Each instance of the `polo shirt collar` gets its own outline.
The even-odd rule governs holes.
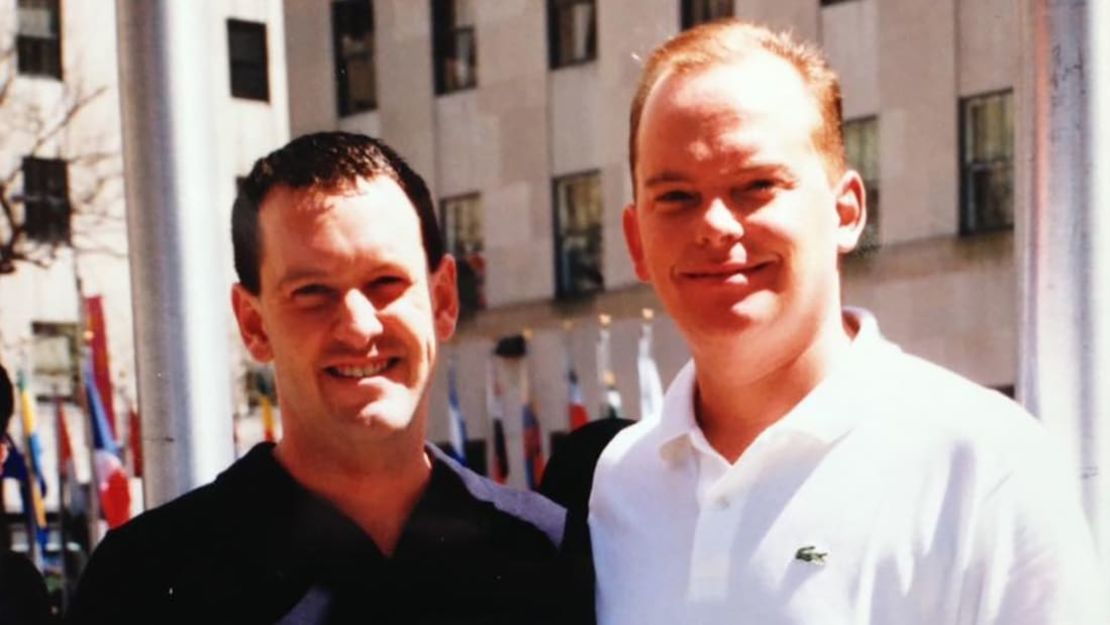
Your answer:
[[[874,316],[863,308],[845,307],[843,313],[846,320],[857,328],[851,347],[825,378],[793,409],[765,430],[764,434],[775,432],[796,434],[810,438],[822,446],[831,445],[872,412],[866,393],[869,384],[874,383],[873,376],[887,356],[901,350],[882,336]],[[657,426],[655,435],[660,455],[664,460],[675,461],[686,451],[694,448],[704,452],[709,451],[709,445],[696,421],[694,406],[696,370],[692,360],[684,365],[668,388],[664,398],[662,417]]]

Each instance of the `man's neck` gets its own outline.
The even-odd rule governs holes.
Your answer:
[[[307,489],[329,501],[366,531],[382,552],[388,556],[394,552],[410,514],[423,494],[431,476],[431,460],[424,449],[422,437],[411,440],[398,440],[396,445],[363,451],[356,462],[344,462],[340,453],[330,456],[301,449],[285,438],[275,449],[275,457],[297,482]]]
[[[697,420],[709,443],[730,463],[734,463],[759,434],[786,415],[816,388],[851,345],[852,332],[845,326],[838,308],[835,316],[830,315],[809,341],[796,353],[775,352],[775,356],[784,356],[783,361],[775,363],[753,379],[737,374],[737,366],[759,367],[760,363],[748,363],[746,359],[729,360],[716,353],[711,359],[695,352],[696,380],[695,405]]]

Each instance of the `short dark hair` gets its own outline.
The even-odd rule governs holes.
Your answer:
[[[333,131],[310,134],[299,137],[257,161],[248,176],[240,182],[232,211],[232,236],[235,268],[241,284],[251,293],[258,294],[260,290],[260,270],[262,247],[259,224],[259,211],[263,201],[272,188],[282,185],[295,189],[321,188],[334,189],[362,178],[367,180],[386,175],[399,185],[415,208],[420,222],[422,241],[429,271],[437,269],[444,255],[444,246],[430,193],[424,180],[391,148],[379,139],[353,133]]]
[[[0,440],[6,434],[10,419],[14,411],[14,392],[12,383],[7,371],[1,364],[0,367]]]

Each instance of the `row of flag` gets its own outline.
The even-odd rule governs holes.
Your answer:
[[[118,438],[102,301],[99,296],[85,299],[87,350],[83,350],[80,379],[82,387],[78,401],[88,418],[87,424],[91,441],[91,474],[96,487],[98,510],[110,529],[116,527],[130,519],[131,501],[129,478],[123,462],[124,448]],[[24,370],[16,374],[16,390],[22,429],[22,446],[6,434],[10,454],[3,468],[3,477],[17,480],[29,536],[33,537],[38,555],[45,552],[48,534],[45,504],[48,468],[44,465],[39,423],[28,372]],[[74,447],[63,401],[55,397],[55,432],[57,443],[57,475],[59,510],[63,519],[62,530],[66,531],[64,519],[86,517],[85,498],[77,486],[74,462]],[[138,478],[143,474],[138,413],[128,406],[128,413],[133,472]]]
[[[486,405],[492,440],[489,463],[489,474],[496,482],[505,483],[509,476],[508,446],[505,431],[502,387],[495,358],[519,361],[520,415],[526,487],[536,489],[541,479],[545,462],[542,443],[543,434],[532,389],[528,355],[529,331],[522,334],[503,338],[497,342],[486,370]],[[662,410],[663,386],[652,352],[652,311],[645,308],[638,347],[637,368],[640,385],[641,420],[658,420]],[[618,418],[622,416],[620,396],[610,358],[610,317],[601,314],[597,350],[597,358],[603,401],[600,411],[602,418]],[[457,364],[453,354],[449,361],[447,374],[449,453],[461,462],[466,463],[466,423],[460,406],[457,382]],[[567,415],[567,431],[573,431],[587,424],[590,420],[568,341],[563,342],[566,347]]]

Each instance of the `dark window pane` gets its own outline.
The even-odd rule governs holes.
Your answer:
[[[548,0],[548,6],[550,63],[552,68],[586,62],[596,58],[596,6],[594,0]]]
[[[228,45],[230,68],[231,92],[233,97],[265,101],[269,100],[267,51],[266,38],[266,25],[261,23],[230,19],[227,23],[228,29]]]
[[[461,313],[467,315],[486,307],[484,287],[486,270],[483,238],[483,219],[479,194],[471,194],[442,200],[441,208],[445,247],[456,260]]]
[[[557,178],[554,185],[555,220],[556,285],[558,297],[572,297],[597,292],[604,288],[602,269],[602,209],[600,175],[596,172]]]
[[[69,242],[71,209],[68,196],[67,166],[65,160],[28,157],[22,161],[24,214],[24,224],[25,233],[29,239],[43,243],[64,244]]]
[[[437,95],[474,87],[477,83],[477,46],[473,0],[432,0],[433,37],[436,89]]]
[[[846,161],[849,166],[859,172],[865,185],[866,198],[867,220],[856,250],[864,251],[876,248],[879,244],[880,203],[878,137],[878,117],[869,117],[845,121],[843,125],[843,135]]]
[[[20,74],[62,78],[61,53],[61,32],[59,0],[19,0],[17,4],[18,29],[16,39],[17,69]]]
[[[725,17],[734,16],[734,0],[682,0],[681,5],[681,29],[687,29],[699,24]]]
[[[961,191],[960,224],[962,235],[1013,228],[1013,133],[1012,92],[1007,91],[966,98],[961,101]]]
[[[376,85],[375,48],[373,9],[370,0],[335,0],[332,5],[332,21],[338,108],[340,117],[372,109],[377,106]]]

